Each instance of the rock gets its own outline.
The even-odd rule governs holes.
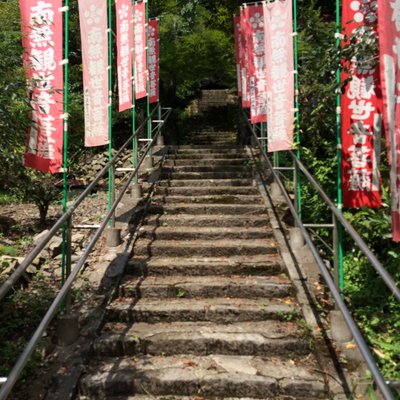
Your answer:
[[[35,236],[34,235],[33,242],[35,245],[41,241],[39,240],[42,240],[46,235],[49,231],[50,230],[46,229]]]
[[[50,242],[48,247],[49,253],[52,258],[54,258],[60,254],[61,254],[62,250],[62,239],[58,237],[54,237]]]

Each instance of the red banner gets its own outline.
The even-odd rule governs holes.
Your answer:
[[[379,163],[380,155],[380,143],[382,127],[381,106],[382,106],[379,73],[379,67],[364,61],[360,64],[353,61],[345,65],[351,72],[342,71],[341,78],[342,82],[350,79],[341,98],[342,125],[341,129],[342,149],[342,177],[343,203],[344,207],[358,208],[363,206],[374,207],[381,207]],[[343,4],[342,21],[347,42],[351,35],[360,32],[361,27],[372,27],[376,20],[376,0],[345,0]]]
[[[38,0],[20,0],[22,36],[22,43],[24,48],[23,61],[29,85],[30,104],[32,108],[31,119],[31,126],[28,134],[27,149],[25,155],[25,165],[46,173],[58,173],[62,167],[63,159],[62,155],[63,141],[63,74],[61,62],[62,58],[62,13],[60,9],[62,5],[61,0],[42,1]]]
[[[389,155],[391,188],[392,204],[392,232],[393,240],[399,242],[400,240],[400,2],[397,0],[378,0],[378,5],[379,9],[378,16],[380,55],[380,67],[382,83],[383,101],[383,118],[386,134],[387,144]]]
[[[118,82],[119,104],[119,112],[132,108],[132,53],[133,41],[132,20],[133,16],[132,11],[132,5],[131,0],[116,0],[116,14],[117,46],[117,64]]]
[[[103,0],[78,0],[79,4],[79,10],[82,48],[82,57],[84,96],[85,126],[85,146],[90,147],[104,145],[109,143],[109,115],[108,104],[109,100],[108,96],[109,92],[108,67],[108,48],[107,25],[107,3]]]
[[[242,42],[241,44],[242,38],[241,39],[240,20],[240,16],[238,16],[240,15],[234,16],[234,27],[235,49],[235,55],[237,74],[238,96],[240,97],[242,96],[241,83],[241,56],[242,48],[241,50]]]
[[[159,42],[158,19],[153,19],[149,21],[149,30],[148,39],[149,37],[148,49],[149,53],[148,60],[150,95],[150,103],[155,103],[159,101]]]
[[[241,62],[241,79],[242,101],[242,107],[249,108],[251,104],[250,101],[249,78],[248,72],[249,64],[249,54],[248,31],[248,11],[247,6],[242,6],[240,13],[240,26],[242,41],[242,48],[243,50]]]
[[[145,1],[139,2],[141,3],[136,2],[134,8],[134,43],[135,65],[135,94],[136,100],[147,96],[147,76],[146,69],[147,71],[146,36],[146,16]]]
[[[268,123],[268,151],[272,152],[292,149],[293,143],[294,117],[294,77],[292,11],[292,0],[284,0],[264,4],[266,68],[267,99],[269,120]]]
[[[250,5],[247,7],[248,11],[248,37],[249,59],[248,68],[249,66],[249,78],[250,100],[251,104],[250,109],[251,123],[253,124],[267,121],[267,102],[266,73],[264,31],[263,5]]]

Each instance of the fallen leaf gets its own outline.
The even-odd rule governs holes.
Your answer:
[[[346,346],[347,349],[353,349],[357,347],[356,344],[352,343],[348,343]]]
[[[190,367],[194,368],[198,367],[198,364],[195,362],[191,360],[184,360],[183,362],[186,367]]]

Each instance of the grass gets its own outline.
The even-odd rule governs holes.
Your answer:
[[[16,195],[11,193],[7,191],[0,190],[0,205],[7,205],[15,203],[19,203],[19,201]]]

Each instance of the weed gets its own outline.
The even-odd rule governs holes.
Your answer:
[[[186,294],[185,292],[186,291],[181,288],[177,290],[176,297],[179,298],[184,298]]]

